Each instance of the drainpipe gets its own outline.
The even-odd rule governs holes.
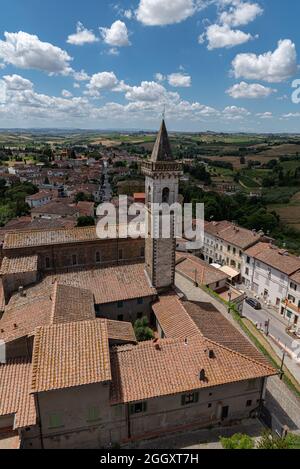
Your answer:
[[[35,399],[37,410],[39,426],[40,439],[41,445],[41,449],[44,449],[44,443],[42,433],[42,426],[41,419],[40,408],[38,394],[35,394]]]
[[[127,433],[128,439],[131,439],[131,429],[130,412],[130,406],[129,402],[126,406],[126,413],[127,429]]]

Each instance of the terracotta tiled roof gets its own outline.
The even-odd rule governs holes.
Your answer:
[[[268,361],[233,325],[210,303],[203,303],[184,301],[181,303],[189,315],[204,337],[232,350],[240,353],[265,365],[269,365]]]
[[[100,239],[97,235],[95,226],[89,226],[91,227],[73,228],[47,229],[41,230],[30,230],[28,229],[14,233],[9,232],[5,234],[3,249],[13,249],[33,247],[66,244],[96,241],[100,241]],[[112,234],[111,238],[115,238],[116,236],[114,232],[116,230],[111,230],[113,234]],[[121,226],[120,228],[127,228],[127,226]],[[110,238],[109,234],[107,238]]]
[[[112,340],[124,342],[129,342],[136,343],[136,339],[132,324],[131,323],[123,322],[119,321],[107,320],[108,338]]]
[[[6,342],[12,341],[22,337],[30,336],[32,334],[36,327],[43,325],[49,324],[52,304],[48,288],[44,293],[32,300],[27,302],[20,302],[19,305],[7,307],[0,321],[0,339]]]
[[[228,279],[230,277],[220,270],[213,267],[201,259],[190,254],[186,254],[176,253],[176,272],[180,273],[194,282],[196,280],[199,285],[208,285]]]
[[[34,256],[18,257],[10,258],[4,257],[1,264],[0,275],[14,274],[30,272],[36,272],[38,269],[38,255],[32,255]]]
[[[39,214],[49,214],[63,216],[71,216],[76,215],[79,211],[77,208],[69,206],[64,203],[58,201],[58,200],[56,201],[50,202],[40,207],[33,208],[31,211],[32,214],[38,213]]]
[[[260,243],[248,249],[245,253],[247,256],[252,257],[261,262],[278,270],[279,271],[288,275],[292,275],[293,274],[300,269],[300,258],[295,256],[289,255],[288,252],[266,243]]]
[[[209,388],[230,383],[274,375],[275,370],[260,363],[208,340],[198,335],[188,339],[187,343],[181,339],[170,339],[154,342],[145,342],[135,346],[124,346],[115,348],[111,354],[112,377],[111,394],[111,403],[115,404],[138,401],[157,397],[187,392],[204,388]],[[203,368],[205,371],[206,381],[200,381],[200,372]],[[214,350],[214,358],[209,358],[208,350]]]
[[[0,364],[0,416],[6,416],[15,414],[14,429],[27,427],[36,424],[36,413],[33,395],[30,395],[31,371],[32,367],[29,361],[22,359],[9,360],[6,364]]]
[[[223,221],[219,222],[205,222],[205,232],[225,241],[236,246],[241,249],[246,249],[256,243],[262,238],[262,234],[257,233],[235,225],[227,221]]]
[[[59,229],[35,231],[31,231],[12,233],[6,233],[3,249],[9,249],[41,246],[48,245],[55,245],[90,241],[94,241],[99,239],[97,236],[95,227],[82,227],[84,228]]]
[[[292,281],[296,282],[296,283],[300,284],[300,270],[294,274],[290,277]]]
[[[51,319],[51,323],[54,324],[68,322],[82,321],[95,319],[94,297],[91,291],[65,285],[56,284],[54,286]]]
[[[70,272],[59,273],[45,277],[41,284],[43,287],[54,284],[56,280],[60,285],[67,285],[91,291],[94,296],[95,304],[105,304],[118,301],[122,301],[156,295],[156,290],[151,286],[144,268],[144,264],[132,264],[109,267],[97,269],[86,269]],[[25,290],[28,297],[36,290],[35,286]]]
[[[39,329],[35,336],[32,367],[32,392],[40,392],[61,389],[95,383],[105,382],[111,380],[111,375],[107,328],[106,321],[100,320],[95,320],[46,326]]]
[[[168,338],[180,338],[184,339],[200,333],[198,328],[190,317],[176,293],[172,293],[170,294],[160,295],[159,300],[152,305],[152,309],[167,339]]]

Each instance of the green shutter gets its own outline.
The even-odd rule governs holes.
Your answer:
[[[99,410],[99,408],[95,406],[88,408],[88,421],[93,421],[98,420],[100,415]]]
[[[59,414],[50,414],[49,417],[49,428],[58,428],[62,426],[62,422],[61,417]]]

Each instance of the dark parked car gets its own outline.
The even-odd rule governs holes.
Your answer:
[[[251,298],[246,298],[246,303],[256,310],[261,310],[262,308],[262,306],[260,302],[255,299]]]

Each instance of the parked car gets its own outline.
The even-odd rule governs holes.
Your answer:
[[[246,303],[256,310],[261,310],[262,308],[262,306],[260,302],[255,299],[251,298],[246,298]]]

